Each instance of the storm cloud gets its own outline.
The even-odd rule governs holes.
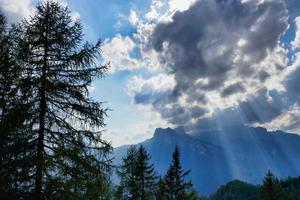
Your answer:
[[[298,66],[293,66],[294,70],[287,71],[289,60],[287,53],[280,40],[289,27],[288,21],[289,15],[287,1],[231,0],[198,0],[188,9],[174,14],[171,20],[157,24],[152,33],[149,40],[150,45],[158,54],[161,67],[167,76],[172,76],[174,80],[173,87],[169,87],[168,92],[160,93],[155,97],[151,88],[137,92],[133,96],[140,101],[135,103],[151,104],[153,108],[172,124],[179,125],[184,125],[191,130],[197,130],[210,126],[212,120],[227,120],[244,124],[256,123],[261,124],[269,122],[281,115],[293,105],[299,102],[299,82],[296,78],[300,71]],[[144,97],[151,94],[151,102]],[[284,73],[289,74],[283,78]]]

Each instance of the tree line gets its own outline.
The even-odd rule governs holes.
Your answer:
[[[36,10],[31,17],[16,24],[8,24],[5,15],[0,11],[0,187],[0,199],[69,200],[95,199],[108,200],[112,199],[119,200],[127,199],[138,200],[187,200],[206,199],[198,195],[187,175],[191,172],[182,168],[180,161],[180,148],[175,147],[170,165],[165,175],[158,175],[151,161],[151,157],[143,146],[129,148],[120,165],[114,166],[111,159],[112,148],[110,144],[102,138],[101,134],[105,125],[104,119],[108,110],[102,102],[98,102],[89,96],[89,88],[93,80],[104,77],[109,66],[108,64],[99,64],[101,57],[100,51],[101,41],[92,44],[84,41],[83,29],[79,20],[72,20],[69,9],[54,1],[44,1],[36,6]],[[296,199],[300,197],[300,179],[277,180],[270,172],[266,177],[262,186],[254,186],[240,182],[232,182],[222,187],[213,195],[209,199],[258,199],[272,200],[283,199]],[[115,170],[120,182],[116,184],[112,182],[111,177]]]
[[[241,181],[235,180],[230,182],[225,185],[221,186],[212,196],[207,199],[212,200],[228,200],[232,199],[251,200],[300,200],[300,177],[296,177],[294,178],[290,177],[283,179],[279,179],[274,176],[271,171],[268,171],[261,185],[254,185],[246,183]]]
[[[114,186],[114,195],[111,199],[122,200],[300,200],[300,177],[294,178],[289,177],[281,180],[275,177],[273,173],[269,170],[266,174],[261,185],[253,185],[237,180],[231,181],[225,185],[219,187],[219,189],[213,194],[208,197],[203,196],[198,193],[193,186],[191,181],[187,180],[187,176],[190,172],[190,170],[184,170],[181,165],[180,158],[180,152],[178,146],[175,146],[171,163],[165,175],[163,176],[158,176],[156,172],[153,164],[151,164],[151,157],[147,152],[145,148],[142,145],[138,147],[134,146],[129,147],[126,154],[122,159],[121,163],[117,168],[117,173],[120,180],[119,184]]]

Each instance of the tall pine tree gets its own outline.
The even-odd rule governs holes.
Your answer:
[[[183,170],[180,161],[180,152],[178,146],[176,146],[172,156],[172,162],[164,178],[165,187],[164,188],[164,193],[166,197],[166,199],[171,200],[185,200],[190,192],[192,188],[192,185],[190,181],[186,181],[185,178],[190,172],[191,171],[187,171]]]
[[[117,192],[117,196],[122,199],[134,200],[138,199],[139,195],[139,187],[137,179],[137,168],[136,170],[137,156],[138,152],[135,146],[130,146],[127,150],[127,154],[122,158],[122,162],[120,166],[118,167],[117,172],[117,173],[120,178],[120,182],[118,186]]]
[[[163,179],[161,178],[163,177],[159,177],[159,179],[157,185],[156,193],[155,194],[156,200],[166,200],[165,189],[165,184]]]
[[[139,187],[140,195],[140,199],[142,200],[153,199],[155,195],[157,177],[155,172],[154,165],[149,163],[151,158],[151,157],[144,147],[141,145],[138,150],[137,154],[137,158],[136,169],[137,170],[136,174]]]
[[[275,177],[270,170],[269,170],[266,175],[263,181],[262,190],[262,196],[264,200],[277,200],[281,199],[281,196],[283,191],[278,180]]]
[[[126,155],[123,159],[123,162],[119,167],[118,171],[117,171],[121,181],[118,187],[117,196],[122,199],[147,200],[155,198],[156,185],[156,181],[157,177],[155,172],[154,165],[149,163],[151,158],[145,148],[141,145],[138,149],[134,146],[129,147]]]
[[[24,102],[26,95],[22,94],[20,89],[22,85],[21,81],[21,68],[18,62],[17,56],[19,51],[18,44],[19,33],[16,28],[8,26],[4,15],[0,11],[0,94],[0,192],[2,197],[18,198],[21,196],[25,196],[26,190],[26,183],[30,183],[30,170],[32,154],[28,149],[28,144],[30,140],[30,127],[26,126],[25,120],[28,116],[27,106]]]
[[[95,177],[104,177],[110,166],[108,155],[111,149],[110,145],[102,139],[100,130],[104,125],[104,118],[107,109],[102,108],[102,104],[89,97],[89,87],[93,78],[102,77],[108,66],[97,66],[96,61],[99,54],[100,41],[95,46],[88,43],[83,44],[82,28],[80,22],[72,20],[68,9],[53,1],[47,1],[37,6],[35,14],[21,24],[22,39],[20,43],[21,53],[19,59],[23,67],[23,89],[31,94],[27,101],[30,107],[32,130],[32,138],[30,146],[34,153],[34,169],[32,182],[35,199],[45,199],[45,194],[50,195],[60,193],[79,193],[79,196],[88,192],[85,181]]]

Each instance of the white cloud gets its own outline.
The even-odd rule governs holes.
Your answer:
[[[299,48],[300,46],[300,16],[298,16],[295,20],[295,27],[296,31],[295,38],[291,43],[293,49]]]
[[[71,15],[72,22],[73,21],[75,21],[80,19],[80,13],[75,11],[73,13],[72,11],[70,15]]]
[[[160,65],[157,54],[153,49],[149,49],[146,45],[149,38],[149,34],[150,34],[153,28],[148,25],[140,24],[136,34],[132,36],[122,36],[119,34],[115,35],[112,39],[106,39],[102,47],[102,55],[105,60],[110,62],[111,66],[109,73],[115,73],[121,71],[131,71],[143,69],[149,72],[154,72],[160,70]]]
[[[135,106],[131,109],[137,110],[140,113],[134,123],[125,123],[118,127],[113,127],[109,129],[103,133],[103,138],[110,142],[115,147],[119,146],[124,145],[136,144],[152,137],[155,129],[158,127],[172,127],[172,125],[168,124],[165,120],[161,118],[159,114],[155,112],[153,112],[149,106]]]
[[[12,23],[18,22],[23,19],[27,18],[35,12],[35,7],[37,3],[33,0],[0,0],[0,7],[6,15],[7,17],[9,22]],[[80,18],[80,14],[76,11],[72,11],[71,13],[71,17],[73,21],[74,21]],[[68,4],[66,0],[53,0],[59,3],[63,6],[68,6]]]
[[[129,15],[125,15],[121,13],[118,14],[119,18],[118,22],[113,26],[117,29],[119,29],[124,21],[127,21],[134,26],[136,26],[137,32],[131,36],[122,36],[118,34],[112,38],[106,39],[102,48],[103,50],[103,55],[104,59],[111,62],[111,68],[110,73],[113,73],[126,70],[131,71],[140,69],[144,69],[149,72],[157,71],[161,69],[161,64],[158,57],[157,53],[151,48],[149,48],[148,44],[149,38],[156,24],[162,21],[166,21],[170,20],[175,11],[181,11],[187,9],[195,0],[188,0],[183,3],[177,0],[151,0],[150,10],[143,16],[139,16],[135,10],[131,9]],[[138,52],[138,55],[134,55],[134,51]]]
[[[169,3],[170,10],[171,12],[178,11],[183,11],[188,9],[191,5],[192,4],[197,1],[195,0],[170,0]]]
[[[7,16],[9,22],[13,22],[11,23],[17,22],[22,19],[25,18],[29,17],[33,9],[32,0],[0,0],[0,7]]]
[[[149,79],[145,79],[141,77],[135,76],[132,77],[129,81],[127,87],[127,92],[129,96],[133,97],[138,93],[144,92],[145,93],[152,93],[150,92],[161,93],[167,92],[173,90],[175,86],[175,82],[174,77],[169,75],[163,74],[162,73],[155,76],[150,77]]]
[[[119,71],[130,70],[132,70],[140,68],[142,64],[141,64],[140,60],[132,57],[131,54],[136,46],[135,42],[129,37],[127,36],[123,37],[119,34],[117,35],[111,39],[106,39],[102,47],[102,57],[106,60],[110,62],[111,67],[109,72],[112,73]]]
[[[128,21],[129,19],[129,21],[132,25],[136,25],[138,21],[138,18],[137,14],[134,10],[130,10],[130,13]]]

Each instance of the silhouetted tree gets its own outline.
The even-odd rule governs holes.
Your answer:
[[[154,165],[149,163],[151,158],[145,148],[141,145],[138,150],[137,155],[136,172],[136,176],[138,183],[140,193],[139,197],[141,200],[152,199],[154,198],[156,187],[156,183],[157,177],[155,172]]]
[[[141,145],[138,149],[134,146],[128,148],[126,156],[122,158],[122,163],[119,167],[117,172],[120,178],[120,183],[117,190],[117,196],[122,199],[138,199],[143,200],[152,199],[155,197],[156,187],[156,181],[157,177],[155,172],[154,165],[149,163],[151,158],[145,148]]]
[[[278,180],[277,179],[272,173],[269,169],[263,181],[262,190],[262,195],[264,200],[279,200],[281,196],[283,191],[280,185]]]
[[[157,189],[155,194],[156,200],[166,200],[165,191],[165,184],[162,178],[163,177],[159,177],[159,180],[157,184]]]
[[[19,51],[17,43],[18,37],[17,29],[8,26],[5,16],[0,11],[0,94],[0,189],[1,197],[4,198],[7,196],[17,199],[21,196],[25,196],[26,187],[24,187],[24,183],[30,181],[30,168],[32,155],[30,151],[27,151],[27,144],[29,143],[31,136],[29,133],[30,127],[26,125],[25,121],[28,116],[27,104],[23,101],[27,97],[19,90],[22,84],[20,80],[22,74],[21,67],[18,62],[17,56]]]
[[[122,199],[129,199],[134,200],[138,199],[139,193],[139,187],[137,179],[137,168],[136,170],[137,164],[136,166],[137,160],[137,156],[138,152],[135,146],[130,146],[127,151],[127,154],[122,158],[122,162],[120,166],[119,167],[118,166],[117,173],[120,178],[120,182],[117,191],[117,196]]]
[[[191,190],[192,189],[192,185],[190,181],[186,181],[185,178],[190,172],[190,170],[187,171],[183,170],[180,161],[180,154],[178,146],[176,146],[172,156],[172,162],[164,178],[166,199],[171,200],[183,200],[187,198],[187,196]]]
[[[102,177],[110,169],[110,162],[107,156],[111,149],[110,145],[101,138],[100,128],[104,126],[104,118],[106,112],[101,103],[96,102],[88,96],[90,83],[94,77],[102,77],[108,66],[100,66],[96,65],[96,59],[99,54],[100,41],[95,46],[88,43],[83,44],[82,28],[79,21],[72,21],[69,10],[56,2],[48,1],[38,5],[35,14],[28,20],[23,21],[20,29],[22,33],[20,47],[22,52],[19,56],[23,70],[23,90],[29,92],[28,103],[31,116],[32,132],[33,138],[30,145],[34,152],[35,159],[31,161],[34,165],[33,182],[35,199],[44,199],[46,195],[61,193],[77,193],[84,196],[87,192],[87,180]]]

